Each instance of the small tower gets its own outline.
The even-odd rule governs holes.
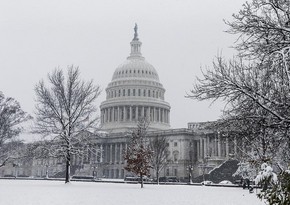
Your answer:
[[[141,47],[142,43],[139,41],[138,34],[138,27],[136,23],[135,22],[134,33],[134,37],[130,44],[131,46],[131,52],[129,58],[131,57],[135,57],[138,56],[138,57],[142,56],[141,51]]]

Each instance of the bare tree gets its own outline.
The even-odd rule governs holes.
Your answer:
[[[212,69],[206,69],[203,74],[203,79],[197,79],[197,82],[188,97],[200,100],[205,100],[210,99],[215,100],[220,99],[227,103],[224,112],[223,121],[232,123],[232,129],[243,130],[252,135],[244,135],[244,142],[249,140],[249,144],[255,151],[260,150],[256,154],[260,155],[261,159],[268,159],[267,155],[282,146],[289,147],[290,143],[289,131],[290,123],[290,97],[289,93],[290,89],[290,71],[289,67],[290,57],[290,32],[289,1],[275,0],[254,0],[250,3],[245,3],[239,13],[233,15],[234,20],[225,22],[231,27],[228,32],[239,35],[235,48],[239,51],[239,57],[227,62],[224,58],[219,57],[214,61]],[[275,155],[271,155],[272,160],[276,160]],[[290,149],[281,149],[285,151]]]
[[[15,138],[23,131],[23,128],[20,123],[22,123],[32,118],[31,117],[21,109],[20,105],[17,101],[12,98],[5,98],[5,97],[0,91],[0,167],[4,166],[7,162],[9,162],[14,159],[21,157],[19,152],[17,151],[16,146],[10,146],[11,144],[15,144],[15,143],[20,141]]]
[[[90,135],[97,129],[98,119],[94,103],[100,93],[100,87],[94,85],[92,80],[88,82],[80,80],[80,73],[78,67],[69,66],[68,69],[67,76],[65,77],[62,70],[56,69],[53,73],[48,75],[50,86],[45,85],[44,81],[40,81],[35,87],[36,99],[36,113],[34,132],[42,135],[46,143],[42,143],[42,148],[48,145],[50,156],[56,156],[63,157],[66,164],[65,184],[70,181],[70,168],[72,155],[82,154],[83,150],[82,147],[91,140]]]
[[[289,50],[290,40],[290,13],[289,15],[290,2],[283,0],[253,0],[250,2],[246,2],[241,9],[238,14],[233,14],[233,20],[229,21],[225,21],[229,28],[228,33],[235,34],[239,35],[237,43],[234,47],[239,51],[241,56],[246,56],[250,58],[258,58],[262,59],[266,57],[269,57],[272,53],[279,52],[286,48]]]
[[[146,132],[148,127],[148,124],[145,119],[141,119],[138,123],[137,128],[136,130],[132,132],[131,138],[126,151],[125,150],[125,154],[124,159],[125,159],[127,163],[125,167],[126,170],[140,176],[141,184],[141,188],[143,188],[143,176],[150,174],[150,169],[152,168],[151,164],[152,152],[147,141],[147,136]]]
[[[152,163],[151,161],[154,170],[156,171],[157,184],[159,184],[159,176],[160,172],[164,167],[166,164],[168,156],[168,141],[166,137],[164,136],[155,136],[150,142],[150,149],[151,149],[153,153],[152,158]]]

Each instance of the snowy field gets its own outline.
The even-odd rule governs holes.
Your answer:
[[[0,180],[0,204],[3,205],[97,205],[95,204],[104,205],[177,205],[260,205],[264,204],[257,198],[255,194],[249,194],[249,192],[240,188],[216,187],[190,186],[186,185],[145,185],[142,190],[139,184],[96,183],[90,182],[73,182],[70,184],[65,184],[61,181],[43,181],[7,180]]]

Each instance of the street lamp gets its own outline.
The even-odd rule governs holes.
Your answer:
[[[189,184],[192,184],[192,174],[193,166],[192,165],[188,165],[187,170],[188,168],[189,174]]]
[[[17,178],[18,176],[18,170],[19,164],[17,163],[13,163],[14,170],[14,174],[15,176],[13,177]]]
[[[92,169],[93,167],[93,177],[95,180],[96,176],[97,178],[96,171],[97,166],[93,166]]]
[[[46,174],[45,178],[48,179],[49,178],[48,175],[48,167],[49,167],[48,163],[45,164],[46,170]]]

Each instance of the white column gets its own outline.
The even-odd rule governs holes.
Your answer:
[[[200,138],[200,144],[199,142],[200,150],[199,148],[200,152],[200,157],[202,158],[204,155],[203,150],[204,152],[203,148],[202,144],[203,146],[202,138]]]
[[[119,118],[120,110],[118,105],[117,107],[117,115],[115,117],[117,122],[119,122]]]
[[[123,108],[124,113],[123,114],[123,121],[126,122],[127,118],[126,120],[127,116],[127,110],[125,105]]]
[[[111,115],[111,122],[114,122],[115,120],[115,107],[112,107],[111,112],[112,112]]]
[[[100,148],[100,163],[104,162],[103,161],[103,145],[101,143]]]
[[[218,157],[221,157],[221,139],[219,131],[218,134]]]
[[[110,144],[109,147],[110,145],[110,161],[109,159],[110,163],[112,163],[113,155],[112,146],[114,145]]]
[[[229,149],[228,136],[226,139],[226,151],[225,149],[226,153],[226,157],[230,156],[229,155]]]
[[[118,143],[115,143],[115,150],[114,155],[115,153],[115,160],[114,162],[116,165],[117,161],[117,152],[118,148],[117,150],[118,146]]]
[[[207,138],[206,137],[202,140],[204,140],[204,157],[206,157],[207,153],[208,155],[207,150]]]
[[[104,123],[108,122],[107,121],[107,117],[106,114],[107,116],[107,111],[105,107],[104,112]]]
[[[130,121],[132,121],[132,106],[130,106]]]
[[[139,116],[137,115],[139,115],[138,110],[138,106],[136,106],[135,109],[135,120],[138,121],[139,120]]]
[[[197,157],[199,161],[200,158],[200,151],[199,146],[200,146],[198,141],[196,141],[197,147],[197,151],[196,149],[197,153]]]
[[[234,152],[235,158],[237,158],[237,140],[235,136],[234,141],[234,150],[235,154]]]
[[[107,112],[108,110],[108,122],[110,122],[111,114],[111,108],[108,108]]]
[[[149,122],[151,122],[150,114],[151,110],[150,112],[150,107],[148,107],[147,112],[147,117]]]
[[[142,106],[141,117],[144,118],[144,108],[145,110],[144,106]]]
[[[168,112],[165,108],[165,123],[168,123]]]
[[[120,163],[123,162],[123,152],[122,143],[120,143]]]

